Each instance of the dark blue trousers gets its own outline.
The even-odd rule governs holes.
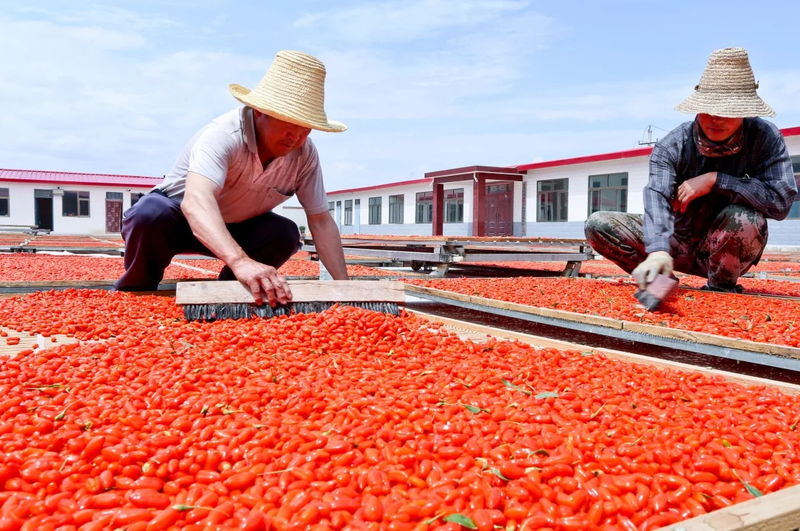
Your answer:
[[[180,204],[155,190],[144,196],[132,207],[125,212],[123,218],[122,235],[125,241],[124,263],[126,271],[113,285],[119,291],[155,291],[173,257],[182,253],[195,253],[213,257],[213,253],[194,236],[188,222],[180,209]],[[280,268],[301,246],[299,229],[293,221],[273,213],[269,212],[241,222],[227,224],[228,231],[249,257],[261,263]],[[235,276],[226,265],[219,274],[218,280],[235,280]]]

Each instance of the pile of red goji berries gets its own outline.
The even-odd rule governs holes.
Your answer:
[[[800,297],[800,283],[770,279],[741,278],[737,281],[743,288],[745,294],[774,295],[788,297]],[[708,282],[704,279],[699,277],[686,275],[680,275],[680,285],[695,288],[701,288]]]
[[[576,278],[533,278],[471,279],[456,279],[408,280],[412,284],[475,296],[547,308],[593,315],[679,329],[791,346],[800,346],[800,301],[763,298],[744,295],[679,289],[676,295],[654,312],[645,311],[633,295],[637,288],[621,279],[616,283],[606,281]]]
[[[566,265],[562,262],[506,261],[503,262],[469,262],[464,265],[469,265],[499,267],[545,271],[563,271]],[[602,276],[621,275],[626,275],[625,271],[620,268],[615,264],[608,261],[593,260],[581,263],[580,273]]]
[[[766,272],[774,275],[783,276],[795,276],[800,275],[800,263],[793,261],[762,261],[752,267],[750,271],[755,273]]]
[[[54,281],[87,280],[116,280],[125,272],[122,258],[112,257],[96,257],[68,255],[50,255],[38,253],[14,253],[12,254],[0,254],[0,281]],[[210,274],[192,270],[185,267],[171,265],[165,270],[164,279],[171,279],[209,278],[216,276]]]
[[[207,323],[182,321],[172,298],[71,290],[0,300],[0,324],[37,334],[67,333],[90,341],[37,352],[26,351],[0,364],[0,528],[45,531],[119,529],[134,531],[222,529],[295,531],[353,529],[408,531],[477,529],[610,530],[653,529],[800,483],[800,399],[763,387],[745,387],[711,377],[609,360],[600,354],[537,349],[517,342],[467,342],[409,316],[395,317],[342,306],[316,315]]]
[[[47,281],[112,280],[118,279],[124,272],[123,259],[116,257],[97,257],[66,255],[50,255],[38,253],[14,253],[12,254],[0,254],[0,281]],[[164,279],[192,279],[215,278],[224,265],[222,261],[214,259],[177,259],[165,270]],[[319,277],[319,261],[289,260],[279,270],[281,274],[291,277]],[[349,275],[353,277],[398,276],[417,276],[410,273],[403,273],[354,264],[347,266]]]
[[[0,246],[17,246],[23,243],[29,238],[24,235],[6,234],[0,234]]]
[[[800,283],[796,283],[782,280],[768,279],[740,278],[737,283],[744,289],[744,294],[749,295],[774,296],[779,298],[794,297],[800,298]],[[679,274],[680,287],[687,288],[700,289],[707,284],[707,280],[696,276]],[[621,285],[636,286],[635,281],[631,276],[627,278],[603,278],[599,279]]]
[[[543,271],[564,271],[564,262],[507,261],[505,262],[469,262],[470,265],[513,268],[518,269],[529,269]],[[800,262],[770,261],[762,262],[751,268],[750,273],[757,273],[765,272],[775,276],[800,276]],[[627,276],[627,273],[614,263],[607,260],[589,260],[581,263],[580,274],[589,274],[595,276]]]

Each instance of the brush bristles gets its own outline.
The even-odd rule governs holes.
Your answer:
[[[259,306],[252,304],[193,304],[183,306],[184,316],[189,321],[208,321],[232,319],[244,319],[256,317],[263,318],[270,318],[298,313],[317,313],[327,310],[335,305],[350,306],[392,315],[399,315],[400,310],[397,303],[385,302],[327,302],[301,302],[284,305],[278,305],[273,308],[266,304]]]
[[[640,302],[648,311],[653,311],[657,309],[660,305],[662,301],[659,298],[645,290],[638,290],[634,295]]]

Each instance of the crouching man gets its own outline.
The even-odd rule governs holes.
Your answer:
[[[746,51],[740,47],[714,51],[694,93],[677,107],[679,111],[696,115],[694,120],[680,125],[655,145],[650,158],[649,182],[644,191],[644,216],[614,212],[595,212],[585,223],[585,234],[594,250],[632,274],[642,290],[659,274],[670,275],[674,270],[708,279],[705,289],[726,292],[742,292],[738,279],[758,262],[767,243],[768,233],[767,218],[781,220],[787,216],[798,191],[788,151],[778,128],[759,116],[775,116],[774,112],[756,93],[757,86]]]
[[[244,105],[215,119],[191,137],[166,180],[124,213],[122,233],[125,241],[125,272],[113,287],[122,291],[156,290],[172,258],[179,253],[197,253],[218,257],[226,264],[219,275],[220,280],[237,279],[251,290],[258,304],[262,301],[286,303],[291,300],[291,292],[285,278],[276,272],[300,247],[300,233],[295,223],[272,212],[277,206],[296,194],[306,213],[320,258],[334,279],[348,279],[338,228],[329,213],[318,153],[308,135],[312,129],[331,132],[345,131],[344,124],[328,120],[324,110],[324,90],[325,68],[317,59],[299,52],[281,51],[260,84],[252,91],[235,84],[230,86],[231,94]]]

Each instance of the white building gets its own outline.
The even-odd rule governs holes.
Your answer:
[[[35,226],[43,230],[49,230],[54,234],[99,234],[120,232],[122,213],[164,178],[153,177],[0,169],[0,226]]]
[[[328,192],[329,207],[343,234],[430,235],[504,235],[583,238],[583,222],[595,210],[615,210],[643,214],[643,190],[648,181],[650,147],[632,150],[535,163],[505,168],[478,166],[426,173],[427,178]],[[800,245],[800,201],[798,199],[786,221],[770,221],[770,245]],[[800,182],[800,127],[782,130],[795,168],[795,176]],[[276,212],[304,225],[306,220],[298,206],[282,206]],[[441,205],[436,205],[434,199],[438,194]],[[442,193],[436,194],[437,186]]]
[[[595,210],[617,210],[643,214],[643,190],[648,180],[650,147],[507,167],[478,166],[426,173],[427,178],[328,192],[329,207],[343,234],[408,235],[507,235],[582,238],[584,220]],[[163,178],[150,177],[0,169],[0,225],[22,225],[49,228],[56,234],[94,234],[120,232],[121,214]],[[798,199],[786,221],[770,221],[770,245],[800,245],[800,203]],[[782,130],[795,168],[795,175],[800,181],[800,126]],[[304,213],[295,200],[279,206],[275,212],[293,220],[300,226],[308,226]]]

